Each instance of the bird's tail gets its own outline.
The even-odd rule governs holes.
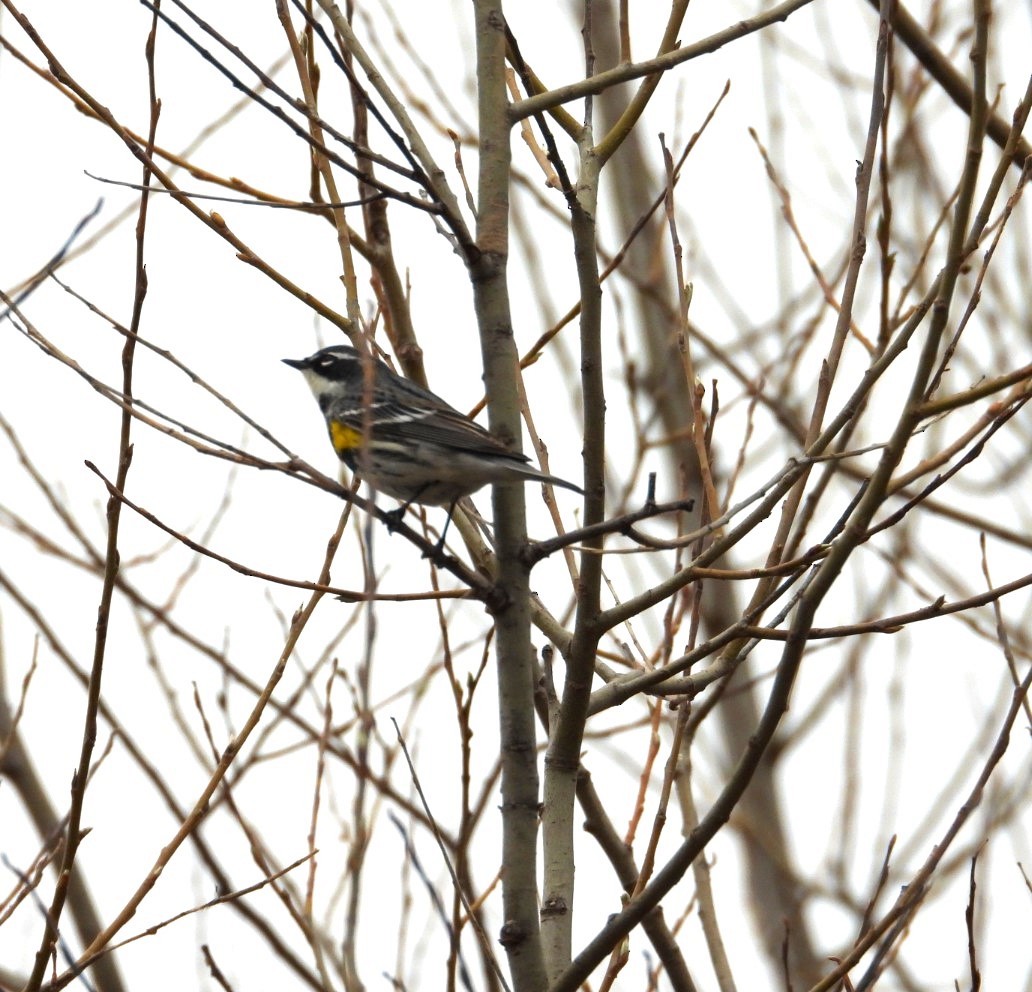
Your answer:
[[[513,466],[517,473],[525,477],[530,478],[543,483],[558,486],[575,492],[581,495],[585,495],[583,489],[577,485],[561,478],[543,473],[529,464],[519,463]]]

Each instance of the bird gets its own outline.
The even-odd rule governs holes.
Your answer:
[[[583,490],[573,483],[534,468],[525,454],[510,450],[492,434],[431,391],[398,374],[380,360],[347,345],[333,345],[302,359],[282,359],[285,364],[302,372],[325,419],[331,443],[340,460],[377,490],[402,502],[401,507],[390,514],[398,522],[410,504],[448,507],[448,520],[435,550],[439,552],[457,502],[490,483],[535,481],[558,486],[583,495]]]

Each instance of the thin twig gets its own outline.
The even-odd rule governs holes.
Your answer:
[[[447,849],[442,841],[436,820],[431,811],[406,743],[396,720],[392,716],[392,722],[395,728],[398,742],[409,769],[413,785],[418,795],[433,835],[438,844],[442,858],[451,877],[455,892],[459,895],[471,923],[484,950],[486,959],[493,964],[493,970],[503,989],[509,992],[509,987],[493,952],[493,947],[481,925],[478,916],[473,910],[460,883]]]

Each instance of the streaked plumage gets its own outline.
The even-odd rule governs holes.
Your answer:
[[[397,374],[377,359],[365,358],[351,346],[337,345],[322,350],[303,360],[284,359],[285,363],[302,371],[320,405],[335,449],[341,460],[378,490],[402,501],[449,507],[489,483],[535,480],[583,493],[577,485],[534,469],[525,455],[511,451],[484,429],[433,393]]]

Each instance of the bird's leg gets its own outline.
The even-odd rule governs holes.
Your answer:
[[[429,484],[423,486],[412,496],[408,499],[402,502],[400,506],[393,510],[384,512],[385,522],[389,533],[393,533],[396,528],[402,521],[407,510],[412,504],[418,500]]]
[[[424,553],[423,557],[436,560],[440,558],[443,552],[447,531],[451,522],[454,511],[459,501],[457,499],[452,501],[448,508],[448,512],[445,525],[438,540],[431,551]]]

